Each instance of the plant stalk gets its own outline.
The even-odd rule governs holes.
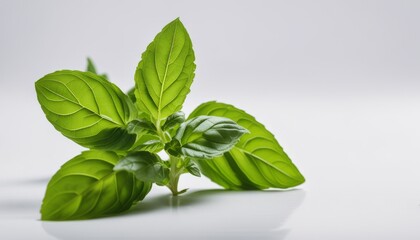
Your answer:
[[[170,166],[169,181],[167,185],[166,185],[170,190],[171,191],[173,196],[177,196],[182,193],[186,190],[178,191],[178,184],[180,176],[184,170],[184,166],[182,162],[182,160],[184,159],[173,156],[167,152],[168,156],[169,156]],[[157,129],[157,132],[162,142],[165,142],[165,137],[160,125],[160,119],[158,119],[155,125]],[[182,167],[177,167],[180,165]]]
[[[178,184],[180,176],[182,173],[183,167],[179,168],[178,169],[179,161],[183,161],[181,159],[176,157],[169,154],[168,154],[170,158],[170,167],[169,182],[167,186],[171,191],[173,196],[176,196],[180,194],[181,192],[178,191]]]

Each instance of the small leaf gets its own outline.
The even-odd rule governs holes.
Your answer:
[[[136,90],[135,89],[136,102],[138,109],[149,114],[153,120],[154,123],[162,120],[181,109],[186,96],[189,92],[194,76],[195,66],[194,62],[195,58],[191,40],[185,28],[179,19],[176,19],[164,27],[142,55],[142,59],[139,63],[135,74]]]
[[[169,180],[169,169],[163,164],[158,155],[152,153],[146,152],[135,152],[129,154],[120,161],[114,168],[115,171],[127,171],[134,174],[139,180],[147,182],[154,182],[160,185],[165,185]]]
[[[185,115],[183,112],[179,111],[169,116],[166,120],[163,126],[162,125],[162,130],[167,131],[171,129],[175,128],[185,121]]]
[[[64,135],[84,147],[91,148],[113,150],[122,150],[130,148],[135,141],[136,135],[128,133],[126,129],[126,124],[132,120],[136,115],[135,107],[121,90],[113,84],[94,74],[86,72],[64,70],[52,73],[45,76],[35,83],[38,100],[48,120],[52,123],[54,127]]]
[[[187,188],[185,189],[183,189],[177,192],[177,195],[179,195],[184,193],[188,191],[190,189]]]
[[[143,119],[137,119],[128,123],[127,130],[130,133],[140,134],[144,134],[157,135],[157,131],[155,126],[150,121]]]
[[[100,76],[104,78],[104,79],[109,81],[108,76],[105,74],[98,74],[95,66],[91,58],[87,58],[87,63],[86,72],[90,72]]]
[[[218,184],[229,189],[263,189],[271,187],[280,188],[287,188],[296,186],[302,184],[305,180],[304,178],[272,134],[260,123],[253,117],[245,112],[231,105],[215,102],[207,102],[196,108],[190,116],[193,119],[201,115],[207,115],[224,117],[228,117],[250,131],[250,133],[243,136],[237,144],[227,153],[210,161],[206,160],[194,159],[198,164],[203,174]]]
[[[87,64],[86,71],[89,72],[96,74],[97,74],[96,68],[92,60],[90,59],[92,58],[87,58]]]
[[[180,148],[181,150],[181,145],[179,141],[178,140],[174,138],[169,142],[166,143],[164,148],[169,154],[174,156],[179,157],[181,153]]]
[[[211,158],[222,155],[225,152],[230,150],[237,142],[242,135],[248,131],[228,118],[209,116],[199,116],[182,123],[173,139],[172,143],[169,144],[171,151],[176,152],[181,155],[193,158]]]
[[[163,150],[164,146],[165,145],[161,142],[162,141],[157,139],[155,140],[151,140],[147,141],[142,144],[141,144],[134,149],[134,151],[145,151],[153,153],[157,153]]]
[[[195,176],[200,177],[201,177],[201,173],[200,170],[195,162],[191,161],[190,161],[188,165],[186,167],[187,172],[188,172]]]
[[[126,172],[114,172],[113,168],[120,158],[117,154],[107,151],[90,150],[86,151],[65,163],[49,182],[41,209],[42,220],[67,220],[84,219],[100,217],[111,214],[122,212],[128,209],[135,203],[143,199],[151,189],[151,184],[140,181],[135,178],[133,174]]]

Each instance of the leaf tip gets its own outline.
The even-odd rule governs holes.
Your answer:
[[[292,179],[293,177],[294,183],[289,187],[295,187],[300,185],[306,182],[306,179],[305,178],[300,171],[296,169],[295,174],[294,172]]]
[[[306,181],[305,177],[300,173],[298,179],[297,179],[299,183],[298,185],[305,183]]]
[[[39,83],[40,85],[39,81],[42,79],[40,79],[36,81],[35,80],[34,85],[37,92],[39,88]]]
[[[178,17],[174,19],[171,23],[175,24],[179,24],[183,26],[183,24],[181,20],[180,21],[180,17]]]
[[[242,134],[243,136],[243,134],[247,134],[252,133],[250,131],[242,126],[241,126],[238,124],[241,128],[240,130]]]

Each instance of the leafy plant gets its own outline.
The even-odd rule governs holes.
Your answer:
[[[217,102],[209,102],[202,104],[193,111],[187,119],[181,109],[193,81],[195,68],[195,58],[190,37],[180,20],[176,19],[162,29],[143,53],[135,74],[135,87],[125,95],[117,86],[110,82],[106,74],[98,74],[92,60],[88,59],[87,71],[64,70],[51,73],[38,80],[35,84],[38,100],[47,118],[58,131],[71,140],[89,149],[65,163],[49,182],[41,209],[42,220],[66,220],[94,218],[125,211],[148,194],[153,183],[168,187],[174,196],[179,195],[187,190],[178,190],[178,182],[181,175],[187,173],[198,176],[202,173],[216,183],[227,189],[238,190],[247,189],[288,188],[296,186],[306,181],[271,133],[251,115],[231,105]],[[169,158],[164,160],[157,154],[164,150]]]

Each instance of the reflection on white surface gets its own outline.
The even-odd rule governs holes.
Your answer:
[[[220,190],[197,190],[178,197],[172,198],[165,192],[153,192],[145,200],[125,214],[101,219],[65,222],[42,222],[42,226],[48,234],[59,239],[90,239],[94,238],[107,239],[137,239],[141,238],[150,239],[162,239],[166,238],[177,239],[283,239],[292,230],[283,228],[285,222],[295,209],[299,207],[305,198],[305,192],[301,190],[281,191],[258,191],[236,192]]]

